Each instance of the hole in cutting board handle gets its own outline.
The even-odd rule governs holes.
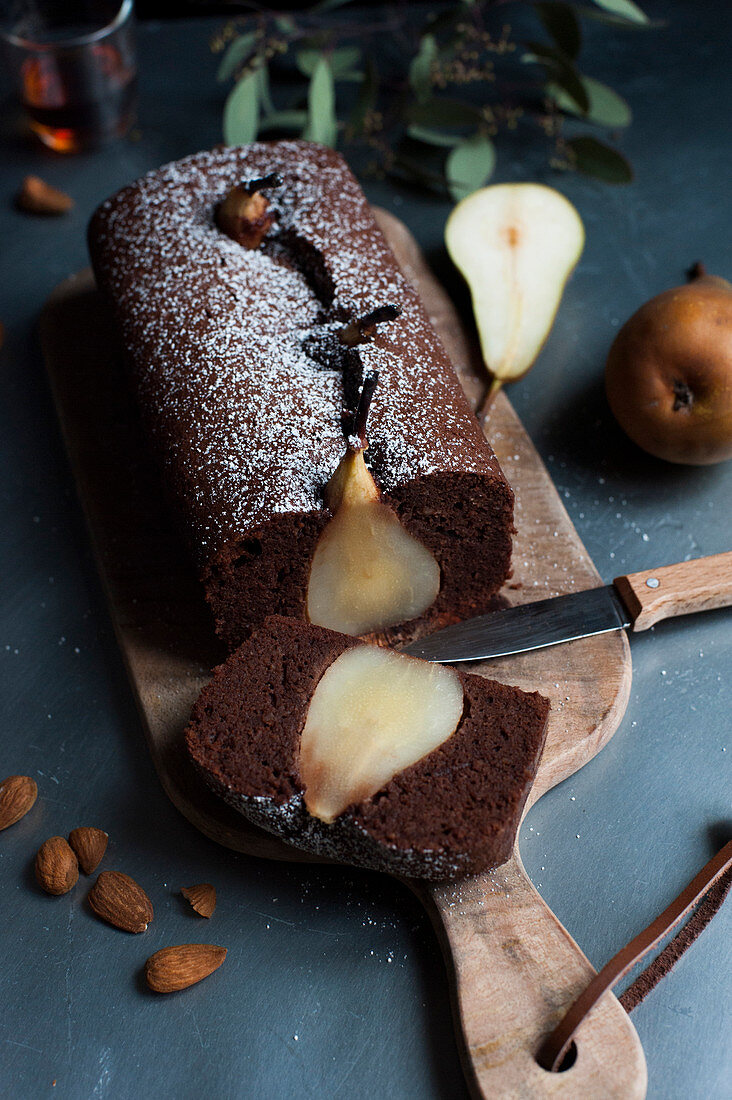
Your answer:
[[[553,1071],[539,1061],[538,1054],[536,1057],[537,1064],[547,1072],[563,1073],[572,1068],[576,1063],[578,1051],[574,1039],[568,1048],[566,1053],[560,1065]]]

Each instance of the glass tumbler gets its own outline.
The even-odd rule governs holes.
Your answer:
[[[45,145],[59,152],[75,152],[92,148],[125,135],[134,123],[136,115],[136,68],[132,20],[133,0],[33,0],[17,0],[3,5],[0,29],[18,85],[23,106],[31,127]]]

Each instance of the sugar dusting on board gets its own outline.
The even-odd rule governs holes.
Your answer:
[[[92,240],[96,263],[114,298],[125,341],[134,361],[137,384],[159,452],[174,477],[176,495],[185,500],[200,545],[210,553],[228,537],[247,533],[282,512],[308,512],[322,508],[322,491],[343,453],[343,378],[308,352],[309,345],[332,334],[333,316],[354,317],[386,302],[403,306],[402,315],[373,343],[358,348],[364,370],[379,369],[380,381],[369,422],[369,461],[382,488],[388,490],[438,470],[486,472],[490,457],[479,441],[465,436],[465,403],[452,374],[428,368],[445,356],[414,291],[396,266],[357,184],[330,151],[287,142],[201,153],[153,172],[106,202],[95,219]],[[270,195],[276,217],[271,242],[262,250],[247,250],[219,231],[214,220],[216,206],[236,182],[279,168],[286,182]],[[305,242],[325,269],[333,300],[318,290],[305,268],[277,255],[293,237]]]

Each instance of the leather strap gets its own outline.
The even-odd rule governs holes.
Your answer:
[[[578,1027],[604,993],[608,991],[650,951],[660,943],[719,882],[712,903],[704,912],[699,911],[650,967],[633,984],[624,996],[630,1003],[630,1012],[657,983],[704,928],[724,900],[732,882],[732,841],[730,841],[696,876],[675,900],[645,929],[610,960],[573,1004],[555,1029],[543,1042],[537,1055],[537,1061],[545,1069],[555,1071],[561,1066]],[[684,938],[681,946],[676,942]]]

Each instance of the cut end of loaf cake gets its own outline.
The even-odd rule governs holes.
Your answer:
[[[313,697],[326,672],[345,654],[365,645],[360,640],[290,619],[273,616],[217,670],[195,704],[185,738],[190,755],[210,786],[248,819],[303,850],[352,864],[407,876],[439,880],[486,869],[504,862],[510,855],[522,813],[543,749],[549,704],[539,693],[529,693],[463,672],[443,669],[462,692],[456,728],[428,752],[399,770],[370,795],[352,802],[329,823],[307,810],[300,744]],[[423,665],[393,653],[384,657]]]
[[[284,141],[202,152],[149,173],[102,204],[90,224],[89,244],[96,277],[110,298],[130,362],[132,380],[146,426],[202,577],[219,633],[230,647],[237,645],[271,612],[305,619],[310,570],[318,540],[332,516],[324,495],[344,449],[343,412],[352,412],[363,377],[377,371],[380,379],[368,422],[368,466],[384,500],[406,532],[436,560],[441,576],[437,599],[407,621],[388,625],[394,636],[409,637],[485,608],[510,569],[513,495],[477,423],[419,297],[399,267],[353,174],[335,151],[303,141]],[[230,194],[245,181],[267,180],[275,171],[280,182],[267,193],[267,231],[256,248],[242,245],[216,222]],[[355,347],[339,340],[337,332],[388,304],[390,320]]]

